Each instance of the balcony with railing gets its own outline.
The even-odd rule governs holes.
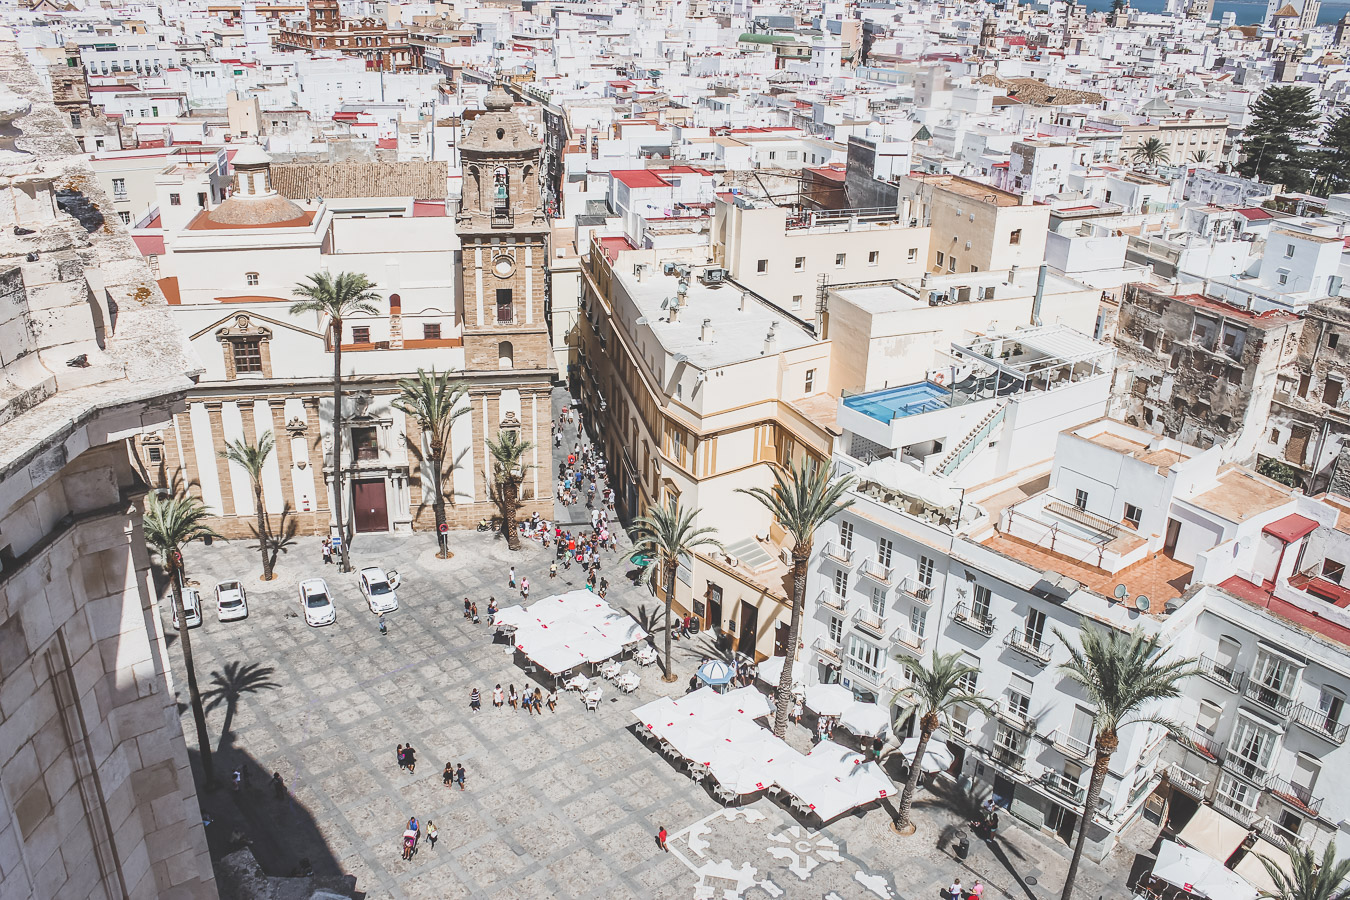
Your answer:
[[[1235,691],[1240,689],[1245,675],[1243,671],[1222,664],[1210,657],[1202,655],[1197,660],[1198,673],[1230,690]]]
[[[1054,645],[1039,635],[1033,634],[1028,634],[1026,629],[1021,625],[1017,625],[1008,631],[1003,641],[1004,645],[1009,647],[1041,666],[1047,665],[1051,659],[1051,655]]]
[[[1039,780],[1044,787],[1054,794],[1073,803],[1078,804],[1083,803],[1085,796],[1085,791],[1078,783],[1059,772],[1051,770],[1046,770]]]
[[[1015,729],[1029,733],[1034,731],[1036,722],[1029,714],[1013,706],[1005,699],[996,704],[994,708],[995,715],[1003,722]]]
[[[1183,746],[1205,757],[1214,762],[1219,762],[1222,757],[1223,745],[1212,736],[1195,728],[1182,726],[1169,731],[1169,735]]]
[[[1287,781],[1276,776],[1270,776],[1266,781],[1265,787],[1274,796],[1281,801],[1306,815],[1315,817],[1319,814],[1322,803],[1322,798],[1314,796],[1309,788]]]
[[[899,580],[899,590],[912,599],[925,605],[931,605],[934,593],[932,587],[924,584],[912,577],[905,577]]]
[[[1252,825],[1256,817],[1255,806],[1246,806],[1237,798],[1217,791],[1213,798],[1213,805],[1245,826]]]
[[[819,636],[812,643],[812,648],[819,653],[837,660],[842,660],[843,656],[841,643],[826,636]]]
[[[853,617],[854,626],[878,638],[884,638],[886,634],[886,618],[884,614],[880,614],[869,608],[865,608],[856,612]]]
[[[845,611],[847,604],[846,599],[830,590],[822,590],[818,596],[818,603],[819,605],[841,613]]]
[[[1210,782],[1196,774],[1175,763],[1170,763],[1166,770],[1171,786],[1199,801],[1203,801],[1206,797]]]
[[[1302,847],[1305,843],[1296,833],[1273,821],[1268,816],[1255,823],[1262,837],[1263,837],[1281,849],[1286,850],[1290,847]]]
[[[1051,741],[1054,746],[1066,755],[1081,759],[1086,758],[1091,751],[1091,745],[1087,742],[1081,740],[1060,729],[1056,729],[1050,735]]]
[[[851,565],[853,557],[853,550],[843,545],[836,541],[831,541],[826,544],[823,551],[824,555],[837,562],[847,565]]]
[[[894,567],[883,565],[874,558],[866,558],[858,570],[860,574],[889,587],[894,573]]]
[[[1014,771],[1020,772],[1024,769],[1026,761],[1026,750],[1025,741],[1010,741],[1003,738],[1003,733],[999,732],[995,737],[991,751],[991,758],[997,764]]]
[[[1253,701],[1270,711],[1283,716],[1289,715],[1294,705],[1293,697],[1277,688],[1250,679],[1244,684],[1243,694],[1246,698]]]
[[[1325,711],[1311,707],[1305,704],[1298,704],[1293,709],[1292,718],[1295,723],[1321,737],[1338,744],[1344,743],[1350,726],[1339,722]]]
[[[890,635],[892,641],[916,652],[922,652],[926,643],[926,637],[918,634],[906,625],[901,624]]]
[[[1268,774],[1266,766],[1235,753],[1230,753],[1224,756],[1222,764],[1223,768],[1259,786],[1264,784]]]
[[[994,618],[986,613],[973,610],[967,602],[961,602],[956,605],[951,615],[952,620],[988,637],[994,633],[996,623]]]

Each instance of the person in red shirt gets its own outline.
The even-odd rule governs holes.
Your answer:
[[[664,851],[668,852],[667,839],[667,831],[664,825],[658,827],[657,842],[659,847]]]

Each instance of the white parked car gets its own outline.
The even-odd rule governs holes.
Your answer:
[[[202,622],[200,594],[196,589],[184,588],[181,592],[185,618],[187,627],[192,628],[200,626]],[[176,607],[172,606],[172,597],[170,597],[172,626],[176,631],[179,627]]]
[[[385,613],[393,611],[399,607],[395,590],[398,581],[391,579],[380,567],[368,567],[360,570],[358,579],[360,589],[373,613]]]
[[[218,584],[215,589],[219,620],[224,621],[246,618],[248,613],[245,589],[238,581],[226,581]]]
[[[320,578],[303,580],[299,586],[299,596],[306,623],[311,626],[320,626],[334,624],[336,617],[336,609],[326,582]]]

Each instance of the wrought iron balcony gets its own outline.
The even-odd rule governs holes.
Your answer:
[[[1016,748],[1000,745],[996,743],[991,752],[991,757],[997,764],[1014,771],[1021,772],[1025,766],[1025,757],[1021,754],[1025,751],[1020,751]]]
[[[1322,803],[1322,798],[1314,796],[1308,788],[1286,781],[1276,776],[1270,776],[1266,782],[1266,789],[1279,800],[1307,815],[1315,817],[1319,814]]]
[[[1197,662],[1198,671],[1202,675],[1230,690],[1235,691],[1239,690],[1246,674],[1241,670],[1222,665],[1212,658],[1201,654]]]
[[[968,603],[962,602],[957,604],[951,615],[953,620],[986,636],[992,635],[995,629],[995,619],[986,613],[974,611]]]
[[[1020,731],[1031,733],[1036,729],[1036,720],[1025,713],[1012,707],[1005,700],[995,705],[995,713],[998,718],[1007,724]]]
[[[926,637],[918,635],[914,632],[906,625],[900,625],[891,633],[891,640],[917,652],[922,652],[926,643]]]
[[[1053,745],[1063,753],[1076,758],[1085,758],[1091,753],[1091,745],[1075,737],[1060,729],[1056,729],[1050,735]]]
[[[818,596],[818,604],[838,612],[844,612],[848,603],[845,598],[828,590],[822,590]]]
[[[826,544],[823,551],[825,555],[838,562],[848,565],[852,564],[853,551],[851,548],[845,547],[838,542],[832,541]]]
[[[813,649],[820,653],[834,658],[838,660],[842,660],[842,650],[840,642],[831,639],[825,636],[820,636],[815,639],[812,644]]]
[[[1222,757],[1222,744],[1209,735],[1194,728],[1188,727],[1182,727],[1174,731],[1169,732],[1170,736],[1180,744],[1216,762],[1220,761]]]
[[[1047,665],[1051,659],[1051,655],[1054,645],[1039,636],[1028,636],[1025,629],[1021,624],[1013,628],[1005,635],[1004,644],[1042,666]]]
[[[1085,790],[1062,773],[1048,769],[1040,778],[1040,783],[1053,793],[1074,803],[1079,804],[1085,800]]]
[[[1259,786],[1264,785],[1268,772],[1266,767],[1246,758],[1234,753],[1230,753],[1225,756],[1222,764],[1225,769]]]
[[[1250,826],[1255,821],[1255,806],[1250,807],[1242,805],[1236,798],[1222,793],[1216,793],[1213,798],[1213,805],[1229,814],[1233,818],[1245,826]]]
[[[934,593],[931,586],[920,583],[917,579],[910,577],[900,579],[899,587],[901,591],[911,598],[925,605],[931,605]]]
[[[1243,693],[1246,698],[1254,701],[1265,708],[1282,716],[1287,716],[1291,711],[1294,704],[1292,697],[1274,688],[1250,679],[1245,682]]]
[[[1311,707],[1305,704],[1300,704],[1294,707],[1292,718],[1295,723],[1326,739],[1339,744],[1344,743],[1350,726],[1339,722],[1325,711]]]

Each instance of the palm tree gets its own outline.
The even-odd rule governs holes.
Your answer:
[[[329,334],[334,354],[333,385],[333,485],[334,511],[341,540],[339,550],[339,565],[342,572],[352,571],[348,559],[349,538],[344,517],[344,488],[342,474],[343,423],[342,418],[341,346],[343,319],[357,313],[374,315],[377,311],[374,302],[378,297],[373,284],[362,274],[346,272],[333,276],[325,271],[309,275],[309,283],[299,283],[293,289],[294,294],[303,298],[292,305],[290,311],[293,316],[311,311],[327,317]]]
[[[1162,660],[1166,650],[1156,635],[1148,636],[1137,630],[1128,634],[1115,629],[1102,629],[1082,619],[1077,647],[1056,627],[1055,632],[1070,654],[1070,659],[1058,666],[1067,679],[1080,685],[1095,708],[1095,756],[1077,837],[1061,900],[1071,900],[1088,828],[1098,804],[1111,757],[1118,747],[1120,730],[1131,724],[1153,723],[1178,733],[1181,727],[1156,714],[1142,711],[1158,702],[1178,697],[1182,680],[1198,672],[1194,659]]]
[[[770,488],[736,489],[753,497],[772,513],[780,525],[793,538],[792,561],[793,590],[788,644],[789,652],[776,692],[776,709],[773,732],[779,739],[785,735],[789,714],[794,702],[792,690],[792,662],[796,657],[806,593],[807,571],[816,529],[854,502],[851,498],[841,499],[854,483],[852,476],[833,478],[827,466],[811,465],[804,459],[800,466],[785,475],[780,467],[773,466],[770,470],[776,483]]]
[[[270,532],[263,501],[262,473],[267,459],[274,448],[273,434],[269,429],[260,436],[256,445],[249,444],[241,438],[227,444],[225,450],[219,451],[219,456],[243,468],[247,473],[253,488],[257,521],[256,527],[263,564],[262,580],[269,581],[273,579],[273,561],[270,552]]]
[[[1199,164],[1205,163],[1209,161],[1210,154],[1209,151],[1203,149],[1194,151],[1190,154],[1192,162]]]
[[[907,834],[912,832],[914,827],[910,820],[912,802],[921,772],[922,762],[931,736],[954,707],[961,705],[973,707],[987,714],[993,714],[993,705],[990,699],[969,688],[979,669],[962,662],[962,653],[958,651],[947,655],[935,654],[930,668],[917,659],[906,656],[899,660],[910,672],[910,686],[897,693],[897,698],[903,696],[917,703],[920,730],[918,743],[895,819],[896,828]]]
[[[1350,900],[1350,889],[1341,887],[1350,876],[1350,859],[1337,860],[1334,841],[1327,845],[1319,863],[1310,847],[1291,844],[1287,847],[1289,869],[1288,874],[1273,860],[1258,854],[1257,858],[1265,868],[1275,888],[1274,892],[1266,891],[1260,896],[1274,900]]]
[[[1159,138],[1150,137],[1137,146],[1133,152],[1133,158],[1135,162],[1142,163],[1152,168],[1156,168],[1160,164],[1169,162],[1169,156],[1166,146]]]
[[[180,576],[183,566],[182,548],[194,540],[221,537],[205,523],[210,513],[200,499],[183,494],[161,496],[152,492],[147,500],[143,529],[148,547],[158,555],[170,582],[174,610],[187,676],[188,687],[205,783],[208,788],[216,786],[210,742],[207,737],[205,715],[195,673],[190,634],[187,627],[182,598]]]
[[[515,552],[521,547],[515,518],[519,505],[519,488],[530,465],[523,461],[524,455],[534,447],[534,443],[521,440],[517,431],[513,429],[498,430],[497,435],[486,444],[493,463],[493,482],[495,486],[496,499],[501,513],[509,548]]]
[[[428,448],[424,460],[420,446],[412,447],[413,451],[430,469],[432,488],[432,501],[439,545],[438,558],[450,558],[447,535],[442,534],[442,526],[446,523],[445,472],[446,455],[451,446],[451,429],[455,420],[471,411],[471,406],[460,401],[468,394],[467,383],[451,381],[449,372],[437,373],[434,368],[429,373],[419,367],[416,378],[405,378],[398,382],[400,394],[392,405],[416,421],[421,432],[426,436]]]
[[[700,509],[682,509],[672,497],[665,507],[655,506],[634,521],[636,541],[635,550],[654,556],[659,563],[645,567],[641,579],[643,584],[650,584],[655,573],[660,569],[665,593],[665,644],[664,681],[675,681],[671,660],[671,614],[677,568],[681,559],[701,548],[723,549],[722,544],[712,536],[718,530],[713,527],[695,527],[693,523]]]

